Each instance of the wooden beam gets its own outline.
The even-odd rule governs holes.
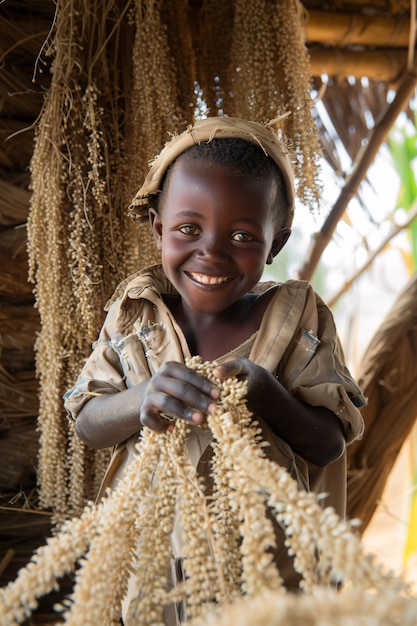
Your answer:
[[[409,42],[410,24],[408,19],[351,13],[309,10],[305,25],[306,43],[323,43],[334,46],[343,47],[350,45],[385,47],[394,47],[407,48]]]
[[[313,76],[320,76],[324,74],[333,77],[343,78],[350,76],[357,78],[365,76],[372,80],[388,82],[396,82],[405,69],[407,62],[407,52],[402,50],[375,50],[355,51],[347,49],[331,48],[327,49],[315,46],[309,49],[311,72]]]

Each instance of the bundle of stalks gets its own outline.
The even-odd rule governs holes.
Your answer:
[[[286,624],[292,615],[300,621],[303,615],[310,613],[310,622],[324,611],[329,623],[341,623],[342,616],[370,615],[373,625],[397,623],[412,624],[417,612],[417,599],[409,596],[407,586],[379,565],[373,556],[366,554],[356,533],[330,507],[322,509],[315,494],[298,491],[297,484],[283,468],[266,458],[256,422],[252,420],[244,401],[246,385],[235,378],[222,382],[213,376],[214,363],[204,363],[195,356],[188,365],[217,384],[221,390],[217,412],[207,420],[214,436],[213,492],[209,499],[184,446],[188,430],[186,423],[179,419],[171,432],[159,434],[144,428],[137,455],[116,487],[100,504],[87,506],[80,517],[67,522],[58,534],[36,552],[32,560],[0,594],[0,617],[3,626],[21,624],[37,606],[38,599],[55,587],[59,578],[74,570],[78,561],[73,592],[62,608],[65,623],[77,625],[118,624],[122,600],[132,568],[142,586],[135,605],[131,607],[139,626],[163,624],[163,605],[174,600],[186,601],[190,624],[224,624],[222,614],[233,615],[237,612],[227,606],[244,601],[243,613],[253,600],[255,608],[269,595],[269,605],[281,607],[273,621],[263,620],[256,623]],[[294,556],[294,565],[302,576],[304,599],[286,594],[269,550],[274,544],[268,509],[285,530],[287,548]],[[170,591],[167,575],[171,555],[170,537],[177,514],[181,519],[185,542],[184,551],[185,582]],[[331,582],[338,582],[338,592],[331,590]],[[206,622],[205,618],[212,609],[215,615]],[[324,590],[317,594],[317,585]]]
[[[42,325],[37,344],[37,366],[41,383],[39,428],[41,435],[39,470],[42,506],[54,508],[58,516],[80,509],[96,483],[84,474],[83,464],[90,469],[89,456],[73,431],[67,427],[61,399],[65,390],[71,386],[100,325],[102,308],[121,276],[125,274],[123,248],[131,244],[134,253],[135,245],[125,233],[127,220],[123,214],[128,201],[125,194],[123,126],[126,102],[129,96],[130,64],[123,47],[131,40],[131,26],[126,17],[131,5],[117,0],[91,2],[87,12],[82,1],[57,2],[54,38],[45,44],[45,54],[53,56],[51,86],[46,96],[36,138],[31,167],[33,191],[28,225],[30,277],[36,284],[36,297]]]
[[[320,154],[319,138],[312,114],[310,61],[304,38],[304,8],[298,0],[255,0],[237,0],[220,8],[211,0],[202,2],[201,17],[199,46],[202,50],[200,62],[203,99],[207,98],[212,114],[216,111],[261,122],[268,122],[286,113],[290,113],[279,126],[282,135],[288,142],[293,155],[296,175],[298,180],[297,191],[299,199],[313,210],[317,209],[320,195],[318,159]]]

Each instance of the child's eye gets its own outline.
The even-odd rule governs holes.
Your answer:
[[[198,231],[197,227],[191,224],[187,224],[180,226],[178,229],[178,231],[186,235],[195,235],[199,232]]]
[[[234,241],[243,242],[247,242],[254,241],[254,237],[248,233],[244,232],[237,232],[233,234],[232,238]]]

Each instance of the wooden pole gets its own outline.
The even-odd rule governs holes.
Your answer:
[[[407,50],[387,50],[367,50],[359,51],[334,47],[327,49],[317,46],[311,46],[309,50],[311,75],[318,77],[324,74],[338,79],[353,75],[356,79],[365,76],[370,80],[382,81],[392,83],[398,80],[407,64]]]
[[[346,182],[334,206],[324,223],[320,232],[313,235],[312,240],[304,261],[298,273],[300,279],[310,280],[315,270],[322,253],[329,242],[334,231],[349,202],[353,198],[389,131],[400,113],[408,103],[415,89],[417,78],[416,69],[412,71],[406,71],[399,85],[395,98],[377,123],[367,143],[358,155],[352,171],[347,178]]]
[[[305,26],[306,43],[324,43],[341,47],[351,45],[397,47],[407,49],[409,43],[410,23],[409,19],[369,15],[358,13],[343,13],[337,12],[308,10]]]

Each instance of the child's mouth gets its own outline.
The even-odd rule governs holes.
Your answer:
[[[210,276],[206,274],[202,274],[193,272],[188,272],[189,275],[194,281],[204,285],[219,285],[224,283],[230,280],[230,277],[218,276]]]

